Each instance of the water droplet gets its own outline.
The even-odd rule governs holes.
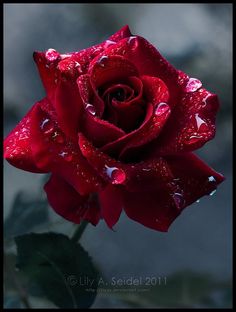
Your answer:
[[[108,59],[108,56],[103,56],[97,61],[97,65],[98,64],[102,67],[104,67],[105,66],[104,61]]]
[[[199,203],[200,201],[201,200],[197,200],[196,203]]]
[[[73,156],[70,154],[67,153],[69,152],[62,152],[58,154],[60,155],[59,156],[63,157],[66,161],[70,162],[72,160]]]
[[[155,114],[156,116],[160,116],[167,113],[170,109],[169,105],[166,103],[162,102],[158,104],[155,109]]]
[[[72,57],[71,56],[71,54],[61,54],[60,56],[62,60],[66,58]]]
[[[208,179],[209,182],[216,182],[216,178],[215,180],[214,176],[209,176]]]
[[[128,43],[130,43],[137,37],[135,36],[130,36],[128,40]]]
[[[85,107],[85,108],[90,114],[95,115],[96,115],[96,111],[94,106],[91,104],[87,103]]]
[[[112,180],[112,184],[120,184],[124,182],[126,178],[126,175],[123,169],[115,167],[110,167],[106,165],[105,167],[106,173],[111,180]]]
[[[55,131],[53,135],[52,136],[53,140],[56,141],[56,142],[61,144],[65,142],[63,141],[65,141],[63,136],[56,131]]]
[[[198,90],[198,89],[202,87],[202,85],[201,81],[195,78],[190,78],[187,83],[186,88],[185,86],[185,90],[188,94],[190,92],[194,92]]]
[[[177,208],[180,209],[184,206],[185,202],[183,195],[181,193],[177,193],[177,192],[172,195]]]
[[[45,134],[47,134],[51,133],[54,129],[54,127],[51,121],[49,121],[51,120],[47,118],[43,120],[40,126],[40,127]]]
[[[105,48],[110,47],[108,46],[113,45],[117,43],[115,42],[110,40],[106,40],[105,43]]]
[[[195,117],[197,125],[198,130],[204,131],[208,130],[207,124],[201,117],[200,119],[198,112],[196,115],[195,113]]]
[[[203,136],[197,135],[192,135],[187,139],[186,144],[190,144],[188,145],[196,143],[203,138],[201,137]]]
[[[152,170],[150,169],[152,168],[142,168],[142,170],[147,172]]]
[[[53,61],[57,60],[60,56],[60,54],[54,49],[48,49],[45,54],[46,59],[49,61]]]
[[[214,190],[208,195],[210,196],[214,195],[216,192],[216,190]]]
[[[74,65],[78,72],[81,74],[83,73],[83,70],[81,64],[79,62],[75,61]]]

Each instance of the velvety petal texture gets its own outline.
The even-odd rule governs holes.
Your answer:
[[[63,179],[56,175],[52,175],[48,182],[45,184],[44,188],[47,194],[48,199],[49,203],[57,213],[66,219],[75,223],[80,223],[82,219],[91,222],[94,226],[99,222],[100,218],[100,211],[98,203],[92,195],[82,196],[69,184]]]
[[[214,170],[192,153],[214,137],[215,133],[215,120],[219,105],[218,97],[204,88],[200,80],[191,77],[176,69],[146,40],[139,36],[133,36],[127,25],[103,42],[80,51],[61,53],[51,48],[43,52],[36,51],[33,56],[46,92],[46,97],[35,104],[26,115],[4,140],[4,157],[11,164],[20,169],[37,173],[52,173],[44,188],[50,205],[60,216],[76,224],[86,220],[96,225],[102,218],[112,230],[118,221],[123,210],[131,219],[149,228],[165,232],[184,209],[203,196],[212,194],[224,179],[222,175]]]

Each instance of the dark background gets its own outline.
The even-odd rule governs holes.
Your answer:
[[[43,98],[45,94],[32,57],[33,51],[54,48],[62,53],[79,50],[100,42],[115,32],[125,24],[129,24],[132,33],[145,37],[177,68],[202,81],[205,88],[219,95],[221,107],[217,117],[217,130],[216,137],[197,152],[207,163],[226,177],[225,182],[220,185],[215,195],[211,197],[206,196],[185,210],[171,227],[168,233],[156,232],[130,220],[123,214],[113,233],[102,220],[97,227],[88,226],[81,242],[89,252],[105,276],[109,281],[113,277],[132,277],[165,276],[167,280],[166,292],[167,301],[162,306],[168,306],[173,294],[173,287],[179,288],[182,282],[181,278],[189,272],[196,277],[206,276],[215,285],[220,281],[230,282],[232,273],[232,89],[232,4],[4,4],[4,128],[5,136],[16,125],[36,101]],[[43,176],[21,171],[4,162],[4,218],[9,216],[15,196],[18,191],[25,191],[32,196],[42,196]],[[160,301],[147,298],[143,303],[139,296],[129,295],[124,299],[121,294],[99,294],[93,307],[119,307],[160,306]],[[230,304],[230,299],[225,300],[224,290],[209,290],[203,299],[189,298],[188,291],[183,287],[183,296],[178,299],[180,306],[202,307],[213,306],[224,307]],[[50,209],[50,222],[43,227],[38,228],[38,232],[50,230],[72,234],[73,225],[61,219]],[[51,303],[30,297],[34,307],[50,307]],[[205,285],[203,281],[196,283],[193,277],[193,284],[200,290]],[[173,282],[172,275],[180,271]]]

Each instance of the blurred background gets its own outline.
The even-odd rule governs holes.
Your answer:
[[[113,233],[101,220],[97,227],[88,225],[81,242],[108,281],[113,278],[148,277],[166,278],[166,284],[156,285],[143,292],[133,292],[99,293],[92,308],[147,307],[231,307],[232,247],[232,4],[139,4],[4,4],[4,135],[8,134],[13,127],[18,123],[34,103],[45,95],[32,55],[34,50],[56,49],[61,53],[79,50],[101,42],[127,23],[132,33],[146,38],[177,68],[202,81],[205,88],[219,95],[221,107],[217,117],[217,131],[215,139],[204,146],[197,154],[216,170],[224,174],[226,178],[212,198],[206,196],[186,209],[171,227],[168,233],[156,232],[130,220],[123,214]],[[47,205],[42,187],[47,178],[42,175],[33,174],[19,170],[4,162],[4,174],[5,264],[5,308],[25,306],[20,300],[19,289],[12,284],[14,257],[15,248],[12,240],[12,236],[32,231],[36,232],[55,231],[69,235],[73,232],[73,225],[57,216]],[[53,307],[52,302],[26,294],[33,307]]]

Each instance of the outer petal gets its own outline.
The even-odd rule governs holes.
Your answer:
[[[32,138],[30,142],[34,160],[38,167],[51,172],[65,179],[70,184],[82,195],[86,195],[92,192],[98,191],[102,186],[102,182],[96,172],[83,157],[79,149],[77,144],[75,144],[66,137],[57,124],[47,113],[38,107],[36,107],[32,113],[32,119],[31,126]]]
[[[151,147],[152,150],[155,149],[158,155],[171,154],[181,152],[188,152],[199,148],[214,137],[215,133],[215,119],[219,104],[217,96],[204,89],[197,90],[199,91],[188,93],[184,92],[180,101],[175,107],[175,109],[171,115],[165,127],[165,131],[158,137]]]
[[[177,187],[176,183],[171,183],[175,181],[171,169],[170,169],[167,161],[163,158],[159,157],[159,158],[150,159],[133,164],[125,164],[125,170],[127,177],[125,184],[125,189],[131,192],[146,191],[154,191],[157,189],[165,189],[170,191],[170,192],[174,191]]]
[[[215,190],[220,183],[224,181],[225,178],[219,173],[210,167],[195,155],[192,153],[184,153],[186,154],[178,155],[166,156],[165,158],[173,174],[179,185],[183,191],[185,201],[184,206],[188,206],[197,200],[204,195],[208,195]]]
[[[110,42],[111,41],[119,42],[119,41],[132,35],[131,33],[128,25],[125,25],[125,26],[121,28],[121,29],[111,36],[109,38]]]
[[[116,186],[110,185],[108,185],[105,189],[99,192],[99,199],[101,206],[101,212],[102,216],[109,227],[111,228],[116,224],[119,219],[122,209],[123,204],[122,201],[122,193],[120,189]]]
[[[161,231],[167,231],[170,225],[181,212],[185,208],[203,196],[211,194],[224,179],[224,177],[208,166],[196,156],[190,153],[185,153],[187,154],[176,156],[169,156],[165,158],[172,173],[173,177],[172,181],[167,181],[166,187],[156,184],[157,188],[150,191],[145,188],[145,180],[139,182],[140,189],[133,192],[127,191],[127,188],[123,193],[124,209],[130,218],[148,227]]]
[[[35,51],[33,55],[34,61],[36,62],[41,79],[47,95],[47,96],[53,104],[54,102],[55,90],[57,85],[58,77],[59,73],[57,69],[57,65],[60,59],[60,57],[59,53],[55,54],[56,56],[50,60],[51,59],[47,57],[47,52],[48,51],[44,52]],[[51,50],[53,49],[48,49]]]
[[[50,204],[55,211],[64,218],[72,222],[76,223],[80,223],[82,219],[86,220],[90,222],[95,225],[99,222],[100,218],[100,211],[99,206],[97,201],[90,196],[82,196],[69,184],[63,179],[56,175],[52,175],[49,180],[45,185],[44,188],[47,194],[48,200]]]
[[[170,225],[174,220],[180,213],[176,208],[175,204],[171,199],[168,193],[162,189],[149,192],[145,191],[141,191],[142,186],[140,185],[140,192],[130,192],[124,191],[123,194],[124,211],[125,211],[129,218],[142,224],[147,227],[160,231],[167,231]]]
[[[44,52],[35,51],[33,55],[35,61],[37,65],[39,73],[46,91],[48,97],[54,104],[54,99],[56,87],[58,82],[61,78],[61,74],[62,74],[68,77],[70,76],[76,78],[82,73],[86,74],[88,66],[92,59],[102,52],[108,47],[125,38],[131,35],[130,31],[128,26],[126,25],[104,42],[100,44],[91,47],[77,52],[68,53],[64,54],[60,54],[53,49],[49,49]]]
[[[25,116],[20,122],[10,133],[4,140],[4,158],[12,165],[20,169],[32,172],[39,173],[44,173],[48,170],[44,170],[38,167],[37,166],[32,156],[30,141],[32,134],[30,130],[30,124],[32,121],[32,113],[35,108],[36,107],[40,106],[40,103],[36,103]]]
[[[63,131],[67,136],[71,138],[77,143],[77,135],[81,118],[83,111],[83,107],[78,88],[76,82],[69,81],[65,79],[60,81],[56,89],[54,106],[57,113],[57,118],[60,126]]]

